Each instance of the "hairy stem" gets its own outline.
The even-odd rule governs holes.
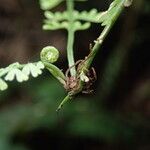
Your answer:
[[[75,68],[74,63],[75,65],[73,50],[74,39],[74,35],[75,31],[73,29],[73,23],[74,21],[72,15],[73,17],[73,11],[74,5],[73,0],[67,0],[67,7],[69,14],[69,20],[70,26],[68,30],[68,35],[67,50],[67,54],[69,69],[71,66],[70,72],[71,76],[76,76],[76,70]],[[74,66],[73,68],[72,66],[73,66]]]

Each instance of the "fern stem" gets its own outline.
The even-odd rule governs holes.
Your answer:
[[[121,2],[123,3],[121,3],[119,8],[116,13],[116,14],[113,20],[109,25],[105,26],[105,27],[102,32],[99,36],[95,42],[95,44],[92,49],[88,60],[86,62],[85,66],[83,68],[89,69],[90,65],[92,64],[93,60],[100,49],[100,48],[103,43],[103,42],[109,33],[114,24],[123,10],[124,8],[124,1]]]
[[[73,29],[68,29],[68,35],[67,50],[67,56],[68,60],[69,68],[71,67],[73,68],[71,68],[70,71],[71,76],[76,76],[76,71],[75,66],[74,65],[75,63],[73,51],[74,36],[74,31],[71,30]],[[73,67],[71,66],[74,66],[74,67]]]
[[[104,40],[108,34],[110,30],[112,27],[112,25],[108,25],[110,26],[106,26],[99,37],[98,38],[95,42],[94,48],[93,46],[91,53],[90,52],[90,56],[87,62],[86,67],[87,68],[89,68],[92,62],[100,48]]]
[[[43,62],[43,63],[45,66],[50,72],[58,81],[64,85],[65,85],[65,80],[66,80],[65,76],[61,70],[56,66],[52,64],[47,62]]]
[[[62,108],[65,103],[72,99],[72,97],[68,94],[62,101],[59,105],[57,109],[56,110],[57,112]]]
[[[85,61],[86,62],[82,64],[80,72],[83,72],[81,71],[85,72],[89,69],[96,55],[100,49],[100,48],[102,45],[105,39],[109,33],[114,24],[123,10],[124,8],[124,1],[126,0],[123,0],[116,12],[112,21],[109,25],[106,25],[101,33],[95,42],[95,44],[91,50],[91,52],[88,56],[87,58],[89,58]],[[81,80],[79,84],[80,84],[79,88],[80,87],[78,91],[76,91],[78,92],[71,94],[74,95],[80,92],[81,90],[82,92],[83,83]]]
[[[71,76],[76,76],[76,71],[75,67],[74,65],[75,63],[73,51],[74,40],[74,36],[75,32],[73,29],[73,23],[74,21],[72,15],[73,17],[73,12],[74,4],[73,0],[67,0],[67,7],[69,14],[69,19],[70,27],[68,29],[68,35],[67,50],[67,56],[69,68],[71,67],[70,72]],[[74,66],[73,68],[72,66],[73,66]]]
[[[118,4],[120,4],[119,6],[113,15],[113,18],[112,18],[110,23],[106,25],[101,33],[95,42],[95,44],[91,50],[91,52],[88,56],[86,60],[82,65],[80,71],[80,72],[84,72],[88,71],[88,70],[90,67],[93,61],[93,60],[100,49],[100,48],[103,43],[103,42],[109,33],[114,24],[123,10],[125,6],[124,4],[126,0],[120,0],[121,3]],[[64,104],[74,96],[82,91],[84,86],[83,85],[83,81],[80,80],[79,85],[77,89],[70,92],[63,100],[59,106],[57,110],[57,111],[61,109]],[[68,11],[69,10],[71,15],[72,15],[72,13],[71,12],[73,7],[72,6],[73,0],[67,0],[68,7]],[[68,31],[70,34],[73,34],[72,28],[71,30],[71,27]],[[73,73],[73,70],[70,71],[71,75],[75,75]],[[70,60],[70,56],[68,54],[68,60]],[[72,35],[70,35],[70,38],[75,37]],[[71,17],[74,18],[71,16],[70,15],[70,21],[72,21]],[[68,42],[70,45],[70,41]],[[71,41],[72,43],[71,44],[73,44],[73,42]],[[73,65],[72,63],[71,67]],[[72,33],[70,32],[72,31]],[[73,45],[72,46],[73,48]]]

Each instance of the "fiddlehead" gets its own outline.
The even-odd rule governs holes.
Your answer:
[[[59,57],[59,52],[55,47],[51,46],[46,46],[48,47],[44,47],[41,52],[40,55],[41,61],[44,62],[53,63],[57,61]]]
[[[47,69],[48,69],[53,76],[57,79],[65,86],[66,82],[65,83],[65,79],[66,81],[65,76],[61,70],[56,66],[51,63],[53,63],[57,61],[59,57],[59,52],[55,47],[51,46],[46,46],[48,47],[44,47],[41,52],[40,55],[41,60],[46,68]]]

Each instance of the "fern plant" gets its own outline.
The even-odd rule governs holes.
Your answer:
[[[45,18],[43,28],[45,30],[54,30],[63,29],[67,30],[68,34],[67,48],[68,70],[64,73],[56,66],[54,64],[57,60],[59,56],[59,51],[55,47],[51,46],[47,46],[42,49],[40,56],[41,60],[37,62],[33,63],[22,64],[16,63],[10,64],[8,67],[0,69],[0,90],[2,91],[8,89],[8,81],[12,81],[16,78],[18,82],[28,81],[30,75],[36,77],[42,73],[42,69],[46,69],[61,83],[68,93],[56,110],[60,110],[64,103],[71,99],[81,92],[89,92],[90,87],[96,78],[96,74],[94,70],[95,69],[91,69],[91,65],[95,56],[99,50],[105,38],[108,34],[119,16],[125,7],[131,6],[132,0],[114,0],[109,6],[108,10],[101,12],[95,9],[88,11],[84,11],[78,12],[80,11],[74,9],[75,2],[80,2],[86,0],[65,0],[67,1],[59,0],[40,0],[40,5],[44,12]],[[79,30],[85,30],[90,27],[91,23],[96,23],[105,27],[97,39],[94,42],[94,46],[90,48],[90,52],[88,56],[83,59],[75,62],[73,51],[74,52],[73,48],[75,39],[74,38],[75,32]],[[49,10],[63,2],[67,3],[66,4],[66,10],[63,12],[53,12]]]

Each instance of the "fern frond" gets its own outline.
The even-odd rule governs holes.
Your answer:
[[[40,3],[41,9],[46,10],[51,9],[55,7],[60,4],[63,0],[40,0]]]
[[[80,12],[76,10],[75,9],[72,13],[73,24],[74,25],[70,24],[69,19],[70,15],[68,11],[60,12],[52,13],[54,12],[49,11],[45,11],[44,15],[45,15],[46,18],[44,22],[43,29],[46,30],[53,30],[64,29],[68,29],[71,25],[71,27],[73,26],[74,27],[74,31],[80,30],[84,30],[89,28],[92,22],[93,23],[101,23],[102,26],[106,26],[111,24],[114,20],[116,17],[118,10],[119,9],[121,9],[121,7],[124,2],[123,0],[114,0],[111,4],[108,10],[103,12],[99,12],[95,9],[93,9],[88,12],[89,11],[84,11]],[[86,23],[81,23],[81,21],[83,21]]]
[[[68,22],[65,21],[61,22],[54,21],[46,20],[44,26],[43,24],[43,29],[46,30],[54,30],[63,29],[67,29],[68,27]]]
[[[89,28],[92,22],[93,23],[100,23],[99,19],[100,19],[102,12],[99,12],[95,9],[93,9],[89,11],[90,12],[84,11],[80,12],[76,10],[72,12],[73,17],[73,21],[74,21],[72,26],[74,27],[74,31],[80,30],[84,30]],[[58,12],[54,13],[50,11],[45,11],[44,15],[45,15],[46,18],[44,22],[43,29],[46,30],[51,30],[64,29],[68,29],[70,26],[69,17],[69,12],[67,11],[62,12]],[[86,23],[81,23],[80,21],[84,21]]]
[[[31,63],[29,63],[23,67],[22,72],[24,74],[28,76],[31,74],[33,77],[37,77],[38,75],[42,74],[41,68],[42,70],[44,68],[44,64],[43,66],[42,62],[39,62],[35,64]]]
[[[4,79],[7,81],[13,81],[15,78],[16,76],[17,81],[20,82],[27,81],[29,79],[27,75],[22,72],[22,71],[17,68],[14,68],[10,70],[7,74]]]
[[[101,14],[104,12],[98,12],[97,9],[91,9],[89,12],[85,11],[80,12],[76,11],[73,12],[73,13],[75,20],[79,20],[89,22],[95,23],[99,23],[99,18],[100,20]]]
[[[99,12],[95,9],[91,9],[89,12],[85,11],[80,12],[76,10],[75,10],[71,13],[73,13],[73,19],[76,20],[86,21],[88,22],[99,23],[99,18],[100,20],[101,14],[103,12]],[[59,22],[66,20],[70,19],[69,18],[69,15],[67,11],[62,12],[58,12],[54,13],[50,11],[45,11],[45,13],[44,14],[47,20],[56,21],[61,21]]]
[[[41,0],[39,1],[40,3],[41,9],[46,10],[52,9],[53,8],[57,6],[62,2],[66,0]],[[88,0],[76,0],[74,1],[78,1],[83,2]]]
[[[7,83],[3,80],[0,78],[0,91],[3,91],[7,89],[8,87]]]
[[[44,64],[40,61],[39,62],[33,63],[24,64],[20,64],[17,62],[12,64],[5,68],[1,68],[0,71],[0,90],[2,91],[6,89],[7,89],[8,86],[6,82],[4,81],[12,81],[16,78],[17,81],[20,82],[27,81],[29,78],[30,73],[33,77],[36,77],[42,73],[42,69],[44,68]]]

